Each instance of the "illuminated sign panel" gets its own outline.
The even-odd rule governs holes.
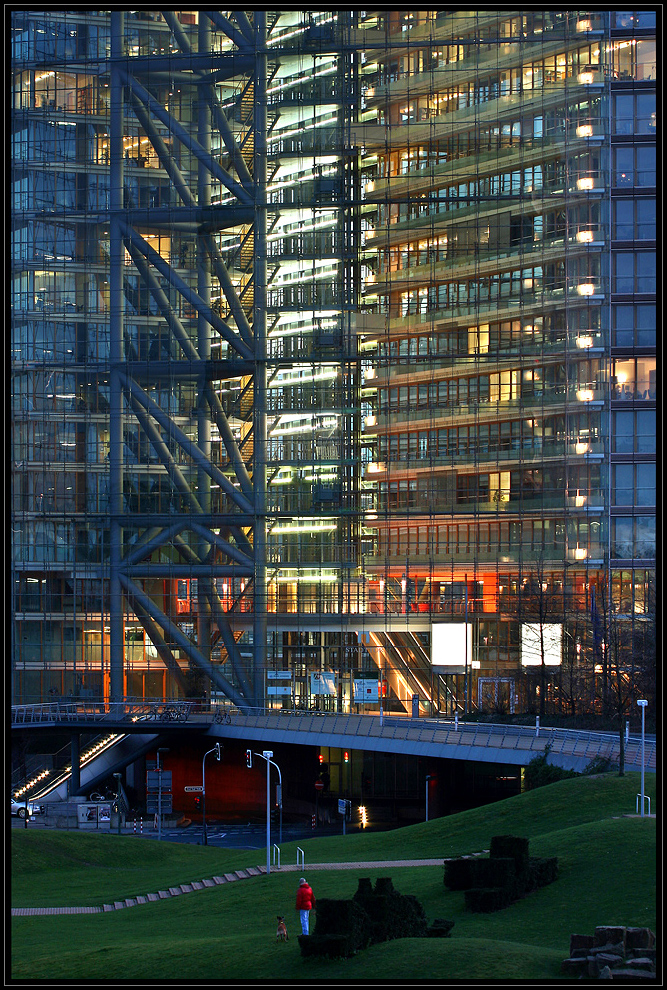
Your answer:
[[[463,672],[467,663],[468,667],[475,668],[479,666],[479,661],[473,662],[472,639],[472,623],[433,623],[431,633],[431,662],[434,667],[439,667],[451,672],[459,671]],[[466,648],[466,626],[467,628],[467,651]]]
[[[562,625],[553,623],[524,623],[521,627],[521,660],[522,666],[537,666],[542,664],[542,652],[544,652],[544,666],[559,666],[562,661]]]

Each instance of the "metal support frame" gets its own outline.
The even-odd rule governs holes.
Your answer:
[[[240,708],[258,704],[263,696],[266,653],[266,238],[267,57],[265,12],[255,11],[252,25],[244,12],[233,11],[228,18],[215,11],[201,12],[195,42],[171,11],[164,13],[180,52],[171,58],[180,84],[192,86],[194,113],[191,125],[178,121],[150,91],[151,80],[163,78],[164,68],[149,57],[124,58],[124,12],[111,11],[110,162],[110,479],[111,535],[109,583],[111,698],[118,701],[124,694],[124,600],[142,624],[181,690],[185,683],[172,644]],[[195,382],[196,440],[175,424],[173,413],[163,408],[140,381],[151,381],[151,366],[140,362],[134,347],[124,353],[124,282],[127,255],[159,311],[173,345],[164,380]],[[175,522],[127,511],[124,502],[123,424],[129,420],[140,426],[171,484],[188,506],[190,515]],[[124,116],[133,111],[178,195],[181,206],[146,210],[125,204],[123,146]],[[215,388],[216,379],[237,376],[243,363],[253,377],[253,462],[251,475]],[[254,245],[252,314],[237,292],[213,237],[213,231],[239,224],[252,225]],[[215,576],[245,577],[252,592],[254,608],[252,671],[243,660],[231,624],[215,587]],[[250,164],[215,93],[216,80],[237,75],[241,70],[254,88],[253,156]],[[198,577],[197,645],[153,599],[149,582],[167,577]],[[136,229],[143,224],[189,233],[195,247],[196,289]],[[231,661],[233,684],[210,659],[214,623]],[[173,141],[192,156],[195,178],[183,171],[162,136],[166,127]],[[224,32],[236,46],[232,55],[212,56],[211,27]],[[217,425],[229,462],[219,468],[211,461],[211,424]],[[212,306],[212,278],[216,277],[233,322],[226,322]],[[215,178],[236,202],[212,207],[211,184]],[[217,130],[234,172],[228,171],[212,153],[213,133]],[[195,315],[190,333],[172,300],[179,295]],[[212,486],[219,488],[229,509],[216,514],[212,501]],[[212,361],[212,337],[223,341],[223,358]],[[177,550],[178,557],[164,564],[163,549]],[[135,540],[124,553],[124,533]]]

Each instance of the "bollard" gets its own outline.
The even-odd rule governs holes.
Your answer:
[[[458,713],[455,713],[455,719],[454,717],[455,726],[455,730],[458,731]]]
[[[539,716],[537,716],[536,719],[536,731],[535,733],[537,738],[539,736],[540,720]]]

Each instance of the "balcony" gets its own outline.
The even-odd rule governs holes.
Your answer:
[[[471,299],[469,305],[437,310],[423,310],[405,313],[393,309],[387,313],[387,332],[381,335],[370,334],[366,340],[403,337],[407,335],[449,327],[477,325],[481,322],[511,320],[528,316],[534,312],[542,312],[582,301],[582,294],[575,286],[566,291],[562,288],[533,291],[524,290],[521,294],[512,298],[495,296],[488,301]],[[592,284],[592,291],[586,290],[588,302],[601,303],[606,295],[604,286],[601,279]]]
[[[519,167],[525,168],[561,158],[564,151],[564,140],[567,140],[568,154],[573,156],[586,151],[592,141],[603,142],[606,127],[602,122],[594,121],[588,124],[570,128],[558,139],[550,137],[539,140],[525,140],[508,148],[500,148],[474,155],[475,176],[479,178]],[[370,201],[384,202],[390,196],[398,197],[418,194],[446,184],[469,180],[471,173],[471,156],[461,151],[456,157],[444,163],[414,163],[404,174],[376,178],[364,185],[364,197]]]
[[[368,277],[364,286],[364,293],[408,289],[414,285],[422,286],[440,282],[459,281],[472,278],[482,278],[486,275],[505,272],[510,268],[514,273],[519,266],[530,266],[547,264],[561,260],[566,252],[569,259],[586,254],[593,248],[602,248],[604,244],[604,229],[589,224],[580,230],[572,232],[570,236],[524,243],[513,249],[496,249],[492,246],[481,248],[478,254],[456,254],[451,258],[437,262],[425,260],[422,264],[379,273]],[[590,295],[595,293],[580,289],[580,283],[573,288],[580,295]]]

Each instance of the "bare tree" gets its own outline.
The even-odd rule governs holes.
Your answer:
[[[564,610],[563,590],[555,585],[552,575],[545,572],[544,560],[541,556],[535,563],[534,568],[524,579],[520,592],[519,615],[521,626],[523,662],[525,665],[527,656],[539,659],[539,707],[540,717],[546,713],[549,659],[554,663],[554,657],[558,656],[556,663],[560,664],[560,644],[563,630]]]
[[[649,589],[648,600],[640,605],[632,600],[632,596],[619,602],[616,607],[606,594],[602,595],[602,621],[603,639],[600,645],[603,656],[603,702],[608,710],[618,719],[619,743],[619,776],[623,776],[625,769],[625,740],[624,719],[634,713],[636,700],[640,697],[648,695],[654,698],[655,690],[656,622],[654,589]]]

